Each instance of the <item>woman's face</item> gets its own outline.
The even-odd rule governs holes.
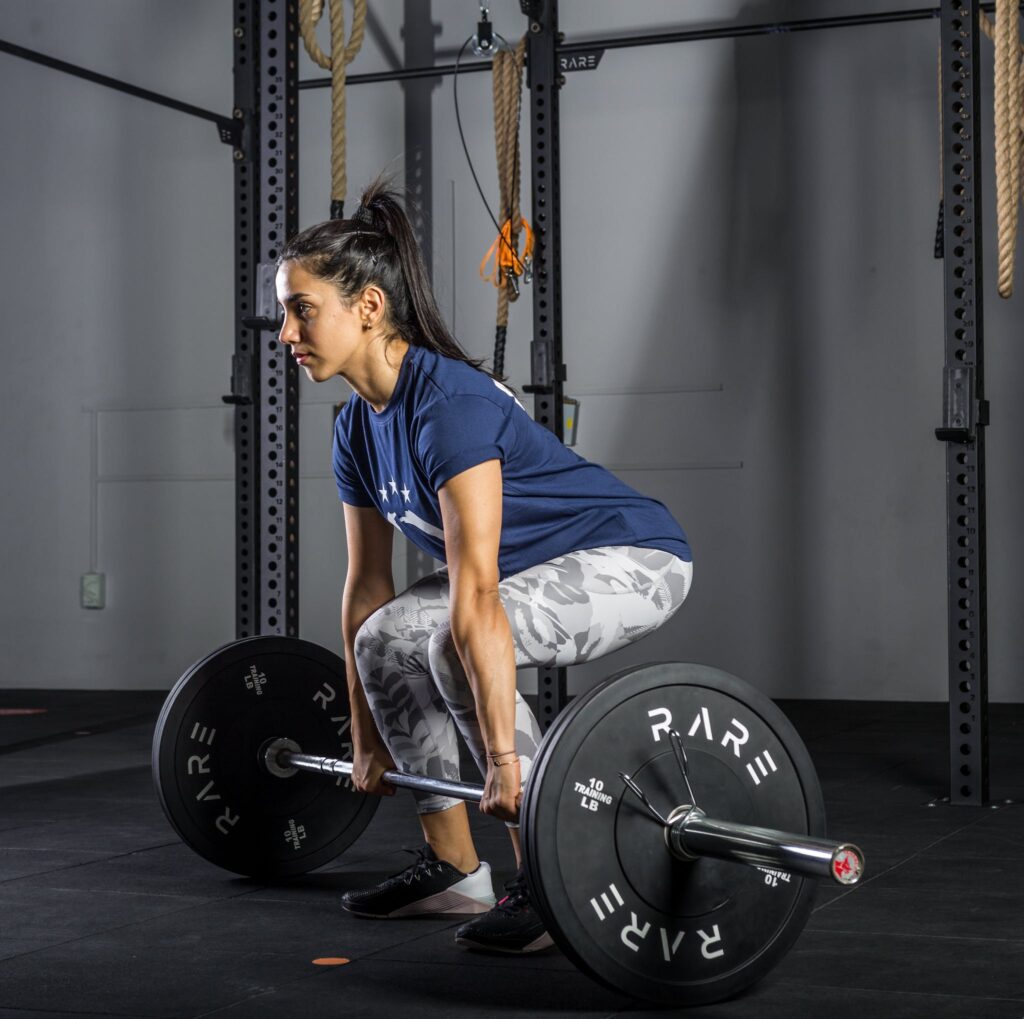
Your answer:
[[[278,338],[291,348],[291,353],[313,381],[322,382],[342,373],[354,354],[366,343],[362,324],[365,313],[358,301],[347,308],[332,285],[311,275],[294,261],[285,261],[279,268],[276,278],[277,298],[284,310],[285,318]]]

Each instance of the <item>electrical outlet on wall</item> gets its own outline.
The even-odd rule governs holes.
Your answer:
[[[82,607],[89,609],[101,609],[105,607],[105,573],[86,573],[81,576],[80,598]]]

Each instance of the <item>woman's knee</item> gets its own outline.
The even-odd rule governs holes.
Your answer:
[[[363,667],[368,666],[370,662],[383,656],[387,642],[387,624],[388,616],[385,610],[388,606],[383,606],[370,615],[364,622],[357,632],[353,642],[354,653],[358,663]]]

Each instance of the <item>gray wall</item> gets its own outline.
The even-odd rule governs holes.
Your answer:
[[[691,536],[697,562],[692,599],[669,625],[637,647],[570,673],[574,690],[633,662],[676,657],[713,663],[744,676],[774,696],[945,699],[944,452],[932,435],[941,413],[941,267],[931,255],[938,190],[935,60],[937,24],[924,23],[609,52],[597,72],[573,74],[562,94],[566,391],[583,399],[579,451],[670,506]],[[4,431],[3,686],[166,688],[191,660],[233,635],[232,418],[222,406],[232,345],[232,207],[230,154],[210,125],[0,55],[0,107],[3,325],[8,358],[0,392]],[[0,36],[221,112],[231,107],[231,5],[226,1],[7,0],[0,15]],[[985,292],[988,349],[991,698],[1020,700],[1021,537],[1024,495],[1016,447],[1022,428],[1021,300],[1000,302],[991,283]],[[449,78],[433,92],[434,268],[440,300],[472,354],[491,354],[494,298],[475,270],[493,234],[458,145]],[[302,635],[337,647],[337,613],[345,565],[342,518],[328,473],[332,405],[347,394],[342,382],[302,387]],[[821,13],[822,4],[727,0],[623,4],[605,0],[561,0],[568,37],[724,20],[756,21]],[[356,86],[349,91],[349,198],[382,167],[404,165],[403,95],[400,85]],[[328,92],[301,94],[301,223],[324,218],[328,194]],[[464,77],[459,96],[474,160],[490,195],[496,191],[488,75]],[[369,36],[353,72],[387,67],[387,47],[402,52],[400,0],[372,2],[388,47]],[[433,0],[443,60],[474,30],[476,4]],[[529,292],[512,310],[507,367],[515,385],[528,381]],[[108,576],[108,608],[91,612],[78,607],[78,576],[93,565]],[[525,27],[514,0],[492,4],[497,30],[514,39]],[[987,265],[995,278],[993,188],[988,165]],[[827,4],[829,14],[900,6],[868,1]],[[406,576],[405,548],[397,549],[396,578]],[[303,57],[302,77],[321,74]]]

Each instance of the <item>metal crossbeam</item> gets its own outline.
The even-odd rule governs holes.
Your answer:
[[[221,140],[228,144],[237,145],[241,134],[241,126],[236,120],[128,83],[117,79],[4,40],[0,40],[0,51],[72,76],[214,123],[218,128]]]

